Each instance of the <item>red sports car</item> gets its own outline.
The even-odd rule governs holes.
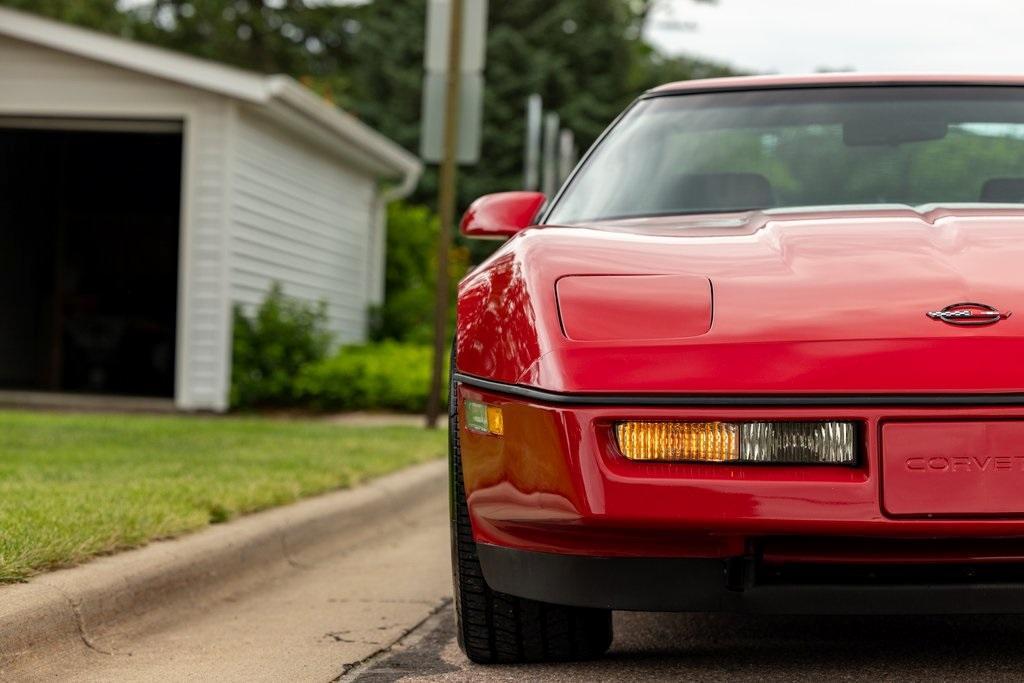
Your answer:
[[[809,77],[720,79],[667,85],[645,93],[603,134],[555,198],[522,192],[486,196],[472,205],[461,226],[468,236],[510,238],[460,284],[451,392],[452,541],[460,642],[471,660],[482,662],[584,658],[601,654],[611,643],[611,610],[877,614],[1024,612],[1024,316],[1011,313],[1024,304],[1024,77],[818,75]]]

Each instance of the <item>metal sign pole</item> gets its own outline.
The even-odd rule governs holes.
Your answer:
[[[447,66],[443,142],[443,153],[439,173],[438,205],[439,217],[439,231],[437,247],[437,281],[435,303],[434,342],[434,353],[426,416],[426,426],[431,429],[436,428],[440,410],[446,352],[449,290],[448,264],[451,239],[451,226],[455,219],[455,198],[459,112],[459,94],[462,36],[463,0],[451,0],[451,9]]]
[[[558,140],[560,121],[558,114],[550,111],[544,118],[542,154],[542,191],[549,199],[553,198],[555,191],[559,188],[558,169]]]
[[[540,94],[532,94],[527,98],[526,115],[526,130],[524,160],[524,190],[531,191],[537,191],[540,187],[540,170],[543,105]]]
[[[561,185],[567,179],[576,163],[576,151],[574,135],[572,131],[568,129],[562,129],[560,133],[559,140],[558,173],[558,184]]]

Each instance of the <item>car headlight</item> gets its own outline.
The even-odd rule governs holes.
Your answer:
[[[809,464],[834,464],[848,465],[856,463],[855,428],[854,423],[829,421],[813,422],[704,422],[626,421],[615,424],[615,431],[620,451],[627,459],[643,461]]]

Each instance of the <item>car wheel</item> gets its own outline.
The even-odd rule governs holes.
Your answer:
[[[491,590],[483,576],[469,519],[460,456],[456,397],[452,380],[449,395],[449,443],[452,563],[458,644],[469,659],[478,664],[581,660],[600,656],[609,648],[612,638],[611,610],[569,607],[521,598]]]

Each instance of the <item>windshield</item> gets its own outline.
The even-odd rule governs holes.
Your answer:
[[[662,96],[642,100],[629,110],[592,153],[552,209],[546,222],[559,223],[659,215],[740,211],[780,207],[899,204],[1024,203],[1024,88],[951,86],[890,86],[798,89]]]

